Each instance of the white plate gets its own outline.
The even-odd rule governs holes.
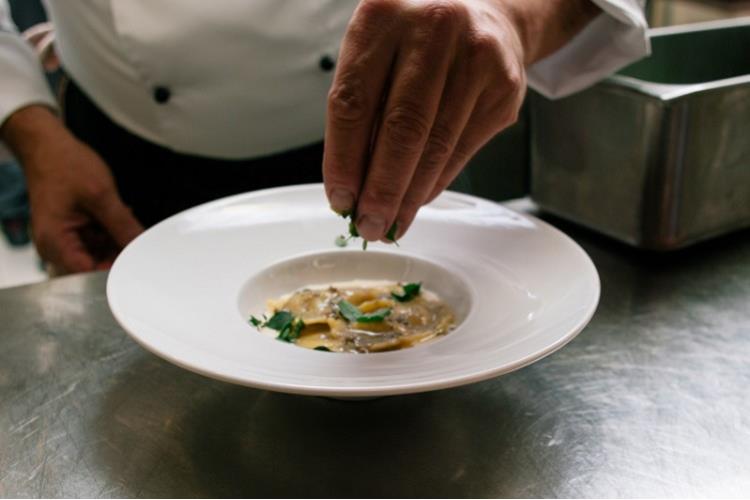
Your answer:
[[[335,248],[334,239],[347,225],[329,210],[321,185],[304,185],[260,191],[223,199],[185,211],[147,230],[121,253],[108,276],[107,295],[114,317],[133,338],[150,351],[182,367],[215,378],[244,385],[282,392],[339,397],[368,397],[429,391],[480,381],[523,367],[559,349],[585,327],[596,309],[600,292],[597,270],[583,250],[564,234],[531,216],[522,215],[488,201],[456,193],[445,193],[424,209],[398,247],[373,243],[364,253],[356,242],[345,249]],[[266,300],[305,285],[362,278],[419,281],[456,307],[461,323],[454,331],[434,342],[399,351],[359,355],[308,350],[267,337],[247,324],[248,315],[263,312]]]

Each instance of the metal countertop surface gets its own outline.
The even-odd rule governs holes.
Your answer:
[[[80,275],[0,291],[0,496],[45,497],[343,496],[430,497],[737,496],[750,494],[750,232],[741,233],[670,255],[643,254],[555,220],[591,254],[602,278],[602,300],[593,321],[574,341],[560,351],[522,370],[482,383],[444,391],[356,402],[278,394],[214,381],[173,366],[136,345],[113,320],[105,298],[106,273]]]

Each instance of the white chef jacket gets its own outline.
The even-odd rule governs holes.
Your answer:
[[[337,57],[338,48],[357,0],[120,0],[47,0],[46,7],[56,31],[56,49],[67,72],[113,121],[138,136],[178,152],[227,159],[250,158],[280,152],[321,140],[324,132],[326,97],[334,72],[324,69],[320,59]],[[564,47],[528,69],[529,86],[550,97],[564,96],[586,87],[650,52],[642,0],[593,0],[605,11]],[[7,0],[0,0],[0,124],[18,108],[34,103],[56,106],[34,53],[18,35],[10,19]]]

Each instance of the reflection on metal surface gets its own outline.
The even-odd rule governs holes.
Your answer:
[[[653,56],[625,69],[618,75],[580,94],[555,102],[536,96],[532,99],[532,197],[546,210],[636,246],[650,249],[670,250],[750,225],[750,143],[746,140],[750,126],[750,61],[745,50],[750,44],[750,18],[706,25],[653,30]]]
[[[192,374],[157,358],[134,344],[115,323],[106,305],[103,274],[82,275],[0,292],[0,496],[133,497],[313,496],[566,497],[741,496],[750,491],[750,311],[750,234],[742,233],[668,256],[647,256],[580,231],[575,239],[585,247],[601,273],[603,292],[599,310],[589,327],[565,349],[527,368],[487,382],[440,392],[355,403],[278,394],[230,385]]]

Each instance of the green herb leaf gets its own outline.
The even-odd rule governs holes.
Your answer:
[[[249,321],[257,328],[267,327],[279,332],[276,339],[287,342],[294,342],[300,335],[305,326],[304,321],[300,318],[295,318],[291,312],[287,311],[278,311],[267,321],[264,315],[262,320],[252,316]]]
[[[348,229],[351,237],[355,238],[360,236],[357,229],[353,218],[352,219],[349,223]]]
[[[265,324],[265,326],[272,329],[277,331],[281,331],[285,328],[291,325],[294,317],[289,311],[277,311]]]
[[[332,352],[330,349],[325,346],[318,346],[313,349],[317,351]]]
[[[398,223],[396,222],[395,221],[389,230],[386,235],[386,238],[398,246],[398,243],[395,238],[398,231]]]
[[[400,302],[407,302],[411,300],[417,296],[420,292],[421,288],[421,283],[409,283],[402,286],[403,294],[399,294],[392,292],[391,295],[394,299]]]
[[[279,332],[278,336],[276,337],[277,339],[278,340],[291,343],[292,341],[290,337],[291,326],[291,322],[290,324],[285,325]]]
[[[340,313],[346,320],[352,323],[369,323],[382,322],[391,312],[391,308],[382,308],[376,311],[369,313],[364,313],[357,307],[345,300],[341,300],[337,305]]]
[[[284,326],[277,337],[277,339],[282,341],[289,342],[293,342],[298,339],[305,325],[303,321],[299,318],[294,318],[291,322],[285,325]]]
[[[357,307],[345,300],[341,300],[337,305],[340,313],[347,321],[352,322],[357,322],[362,313]]]
[[[391,312],[391,308],[382,308],[373,312],[365,314],[361,314],[357,319],[357,322],[364,323],[369,323],[382,322]]]
[[[296,340],[300,335],[305,326],[305,325],[304,321],[300,318],[296,318],[294,322],[293,323],[292,331],[293,339]]]
[[[340,212],[341,217],[348,220],[348,227],[349,237],[340,236],[335,239],[335,243],[337,246],[344,247],[349,240],[361,237],[355,223],[357,217],[355,210]],[[395,221],[386,234],[386,238],[398,246],[399,246],[396,237],[398,230],[398,225]],[[363,239],[362,249],[366,250],[368,246],[368,242]]]

